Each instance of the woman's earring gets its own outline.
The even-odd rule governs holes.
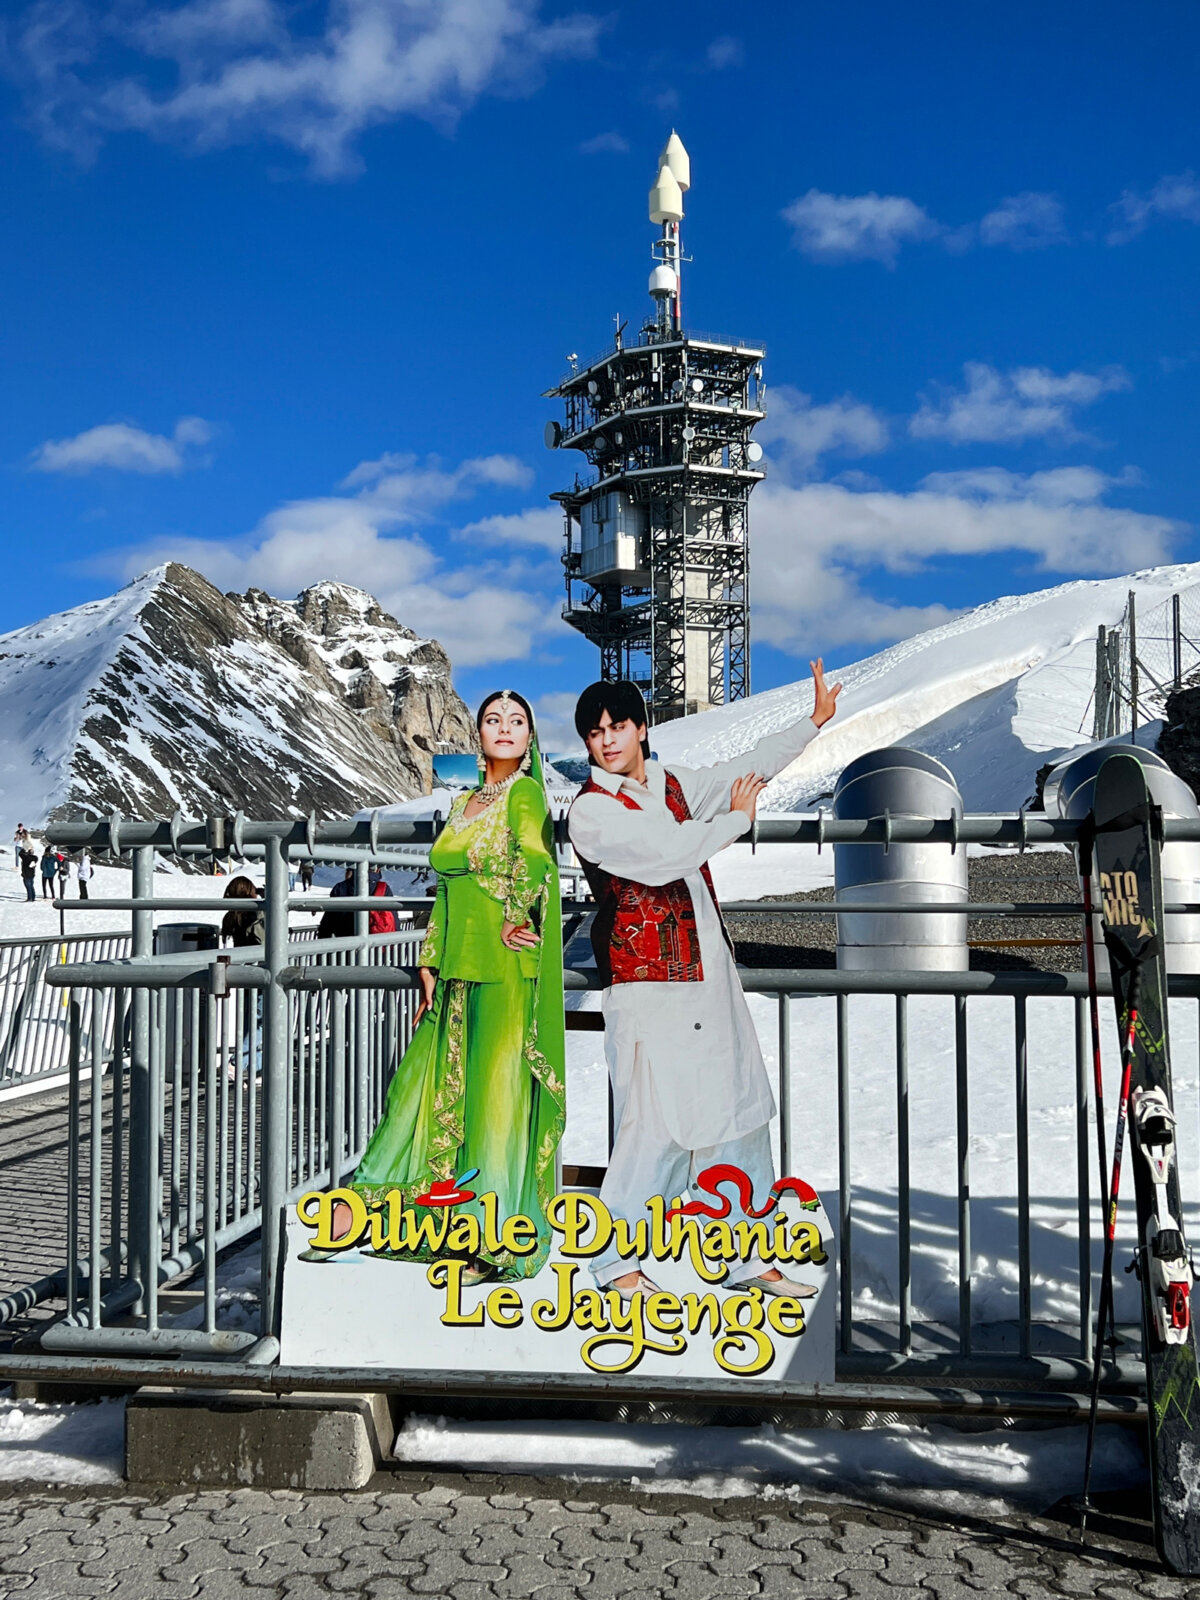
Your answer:
[[[484,781],[486,774],[486,766],[485,759],[481,753],[477,757],[477,769],[480,783]]]
[[[531,752],[528,746],[521,760],[519,770],[523,773],[529,773],[532,767]]]

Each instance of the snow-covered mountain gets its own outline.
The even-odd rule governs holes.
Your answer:
[[[1126,577],[1073,582],[1031,594],[998,599],[827,676],[845,683],[836,718],[807,751],[772,784],[764,796],[765,811],[803,810],[831,791],[842,768],[867,750],[901,743],[938,757],[954,771],[968,809],[1015,809],[1033,796],[1037,769],[1056,755],[1090,740],[1097,628],[1119,623],[1131,589],[1146,608],[1162,603],[1173,592],[1200,585],[1200,563],[1155,568]],[[812,703],[811,680],[807,679],[654,730],[651,741],[662,760],[702,766],[735,755],[808,712]]]
[[[438,643],[422,639],[387,614],[369,594],[342,583],[319,582],[288,603],[251,589],[246,595],[222,594],[195,571],[173,562],[148,573],[107,599],[88,603],[0,637],[0,816],[34,826],[54,815],[170,815],[177,807],[190,816],[243,809],[250,815],[344,814],[430,789],[432,754],[473,748],[473,721],[451,685],[450,663]]]

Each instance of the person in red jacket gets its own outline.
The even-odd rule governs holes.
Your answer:
[[[390,909],[370,910],[368,921],[370,934],[394,933],[397,929],[396,914]],[[393,898],[392,891],[384,878],[380,875],[373,883],[371,890],[372,897],[388,899]]]

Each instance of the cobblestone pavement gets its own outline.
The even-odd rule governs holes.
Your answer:
[[[1053,1514],[997,1520],[903,1513],[853,1504],[757,1499],[710,1501],[613,1486],[579,1486],[577,1498],[565,1498],[559,1481],[404,1475],[380,1476],[369,1489],[349,1495],[242,1490],[144,1494],[132,1489],[14,1489],[0,1497],[0,1595],[60,1600],[68,1596],[111,1596],[118,1600],[315,1599],[335,1595],[387,1600],[421,1594],[459,1600],[593,1600],[775,1596],[814,1600],[942,1600],[955,1595],[1143,1597],[1148,1600],[1200,1595],[1200,1585],[1166,1577],[1147,1542],[1144,1523],[1099,1517],[1093,1545],[1081,1555],[1069,1523]]]

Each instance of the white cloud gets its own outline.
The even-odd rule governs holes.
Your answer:
[[[1175,175],[1165,176],[1146,194],[1127,189],[1111,209],[1118,219],[1107,236],[1109,244],[1123,244],[1136,237],[1158,218],[1173,218],[1200,224],[1200,181],[1191,170]]]
[[[32,454],[30,468],[39,472],[82,474],[102,468],[146,474],[176,474],[197,463],[197,458],[188,452],[209,442],[212,436],[209,424],[197,416],[179,419],[171,436],[150,433],[126,423],[101,424],[66,439],[46,441]]]
[[[247,537],[226,542],[172,536],[132,548],[113,550],[89,563],[87,570],[127,579],[166,560],[175,560],[198,569],[221,589],[261,588],[285,597],[322,578],[339,578],[372,591],[385,607],[420,634],[440,639],[457,667],[525,659],[549,636],[561,631],[560,564],[561,518],[559,512],[536,507],[510,517],[483,518],[471,527],[481,548],[467,566],[451,567],[442,556],[445,513],[453,503],[489,487],[513,488],[525,482],[526,469],[512,457],[492,456],[468,460],[453,468],[408,456],[390,455],[360,465],[343,481],[349,492],[293,501],[272,510]],[[559,535],[550,545],[542,520],[552,518]],[[523,538],[524,552],[513,557],[504,553]]]
[[[1061,201],[1052,194],[1027,191],[1003,200],[1000,205],[983,217],[979,226],[980,241],[987,246],[1004,246],[1019,251],[1040,248],[1067,241],[1068,237]]]
[[[1074,410],[1095,403],[1103,394],[1128,388],[1131,380],[1121,368],[1109,368],[1098,374],[1075,371],[1060,375],[1043,368],[1016,368],[1004,374],[986,363],[972,362],[964,364],[965,385],[963,389],[940,388],[935,400],[927,397],[908,425],[913,437],[945,439],[954,444],[974,442],[1020,443],[1033,438],[1053,436],[1071,440],[1080,437],[1074,423]]]
[[[564,544],[564,525],[562,512],[556,507],[533,507],[514,514],[502,514],[486,517],[456,530],[454,536],[455,540],[494,547],[533,546],[560,554]]]
[[[888,448],[889,436],[886,420],[869,405],[845,396],[823,405],[814,405],[810,396],[788,386],[772,388],[767,418],[756,428],[756,437],[765,444],[778,443],[790,466],[806,471],[823,455],[835,451],[854,456],[876,453]]]
[[[706,63],[711,70],[722,70],[729,67],[740,66],[744,59],[744,49],[741,40],[733,36],[725,35],[713,39],[706,50]]]
[[[617,131],[607,131],[598,134],[582,142],[579,146],[580,153],[586,155],[610,153],[615,155],[628,153],[630,146],[628,140]]]
[[[574,690],[543,694],[533,703],[540,745],[544,752],[564,752],[580,756],[584,754],[583,747],[574,726],[574,711],[578,696]]]
[[[582,12],[542,23],[537,0],[323,0],[298,12],[283,0],[187,0],[171,9],[142,0],[111,7],[98,0],[36,0],[9,29],[9,71],[23,86],[32,118],[46,139],[86,156],[107,133],[129,129],[198,149],[270,138],[302,152],[318,176],[335,177],[356,169],[355,143],[364,130],[409,114],[449,125],[486,91],[525,92],[535,86],[547,61],[591,54],[600,23]]]
[[[881,196],[874,192],[858,196],[839,196],[813,189],[784,209],[782,216],[792,226],[794,247],[812,259],[827,262],[869,258],[892,266],[902,244],[935,237],[942,231],[940,225],[912,200],[898,196]]]
[[[1104,495],[1130,477],[1111,478],[1088,467],[1070,467],[1024,477],[995,468],[968,474],[933,474],[911,493],[877,490],[857,493],[831,482],[791,486],[768,479],[755,494],[751,519],[754,637],[797,654],[846,642],[866,644],[888,642],[945,621],[950,613],[938,603],[894,603],[886,597],[886,575],[918,575],[929,561],[1011,552],[1028,556],[1036,568],[1066,574],[1118,573],[1165,561],[1184,528],[1168,519],[1104,504]]]

